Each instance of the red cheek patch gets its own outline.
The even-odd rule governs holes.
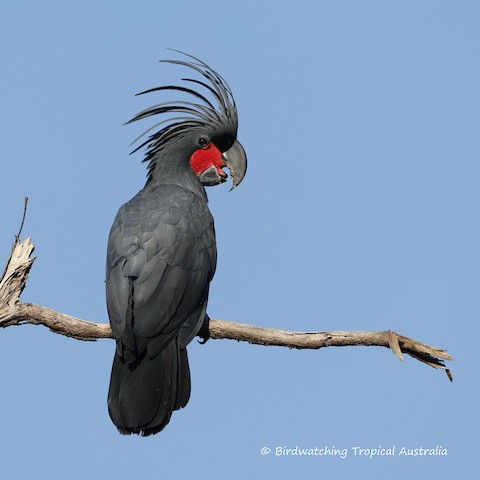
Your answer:
[[[194,152],[190,158],[190,165],[192,169],[197,175],[197,176],[201,175],[204,171],[214,165],[219,173],[224,173],[222,169],[225,165],[221,153],[216,146],[211,143],[205,147]]]

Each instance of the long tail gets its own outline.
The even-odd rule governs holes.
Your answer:
[[[186,348],[179,348],[178,339],[174,339],[159,353],[153,358],[146,356],[134,366],[123,361],[116,352],[113,363],[108,399],[109,415],[121,434],[140,434],[144,436],[155,434],[162,430],[168,423],[173,411],[184,407],[188,402],[190,395],[190,375]]]

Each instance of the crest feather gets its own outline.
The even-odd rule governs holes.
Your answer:
[[[177,101],[166,101],[152,106],[140,112],[126,123],[129,124],[153,116],[161,114],[180,114],[180,116],[172,116],[155,124],[149,128],[133,141],[131,145],[137,142],[154,129],[162,126],[132,151],[133,153],[146,146],[147,150],[145,160],[150,160],[170,140],[190,128],[201,126],[216,126],[231,131],[235,136],[238,126],[238,116],[234,98],[231,89],[223,78],[204,62],[193,56],[177,50],[172,50],[191,59],[187,60],[161,60],[161,62],[186,67],[198,73],[202,78],[201,80],[193,78],[182,78],[182,82],[189,82],[189,86],[168,85],[152,88],[139,93],[137,95],[163,91],[178,91],[194,97],[196,101],[181,100]],[[197,91],[190,87],[191,83],[200,86],[206,90],[216,104],[207,98],[206,94]]]

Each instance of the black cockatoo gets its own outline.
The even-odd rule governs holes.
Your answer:
[[[208,320],[206,312],[209,288],[216,266],[216,245],[213,219],[208,207],[204,186],[212,186],[225,182],[227,176],[223,168],[228,167],[235,187],[243,180],[247,165],[244,149],[236,139],[238,123],[236,105],[229,87],[223,78],[205,63],[192,56],[180,52],[186,59],[164,61],[194,70],[196,78],[185,78],[182,86],[163,86],[142,92],[177,91],[188,97],[190,101],[166,101],[140,112],[129,123],[160,114],[168,115],[145,133],[157,128],[137,149],[147,147],[148,175],[144,188],[119,209],[109,235],[106,271],[106,291],[107,307],[116,347],[108,396],[109,415],[121,434],[151,435],[161,431],[168,423],[173,411],[185,406],[189,399],[191,386],[186,347]]]

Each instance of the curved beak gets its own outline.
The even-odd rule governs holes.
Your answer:
[[[233,182],[232,187],[230,191],[237,187],[242,181],[246,173],[247,167],[247,157],[242,145],[241,145],[236,139],[231,148],[222,154],[222,157],[226,165],[229,169]]]

